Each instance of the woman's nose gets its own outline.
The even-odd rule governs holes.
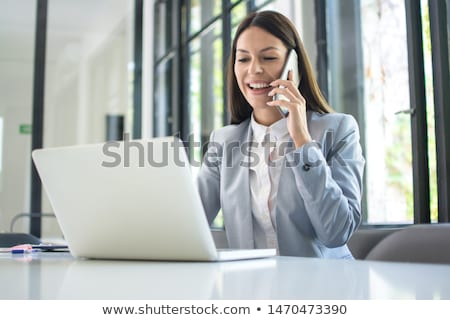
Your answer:
[[[249,70],[250,75],[251,74],[258,74],[263,72],[262,66],[261,65],[259,61],[255,59],[255,60],[251,62]]]

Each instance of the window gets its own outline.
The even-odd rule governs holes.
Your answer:
[[[210,132],[214,129],[222,126],[226,123],[224,93],[224,70],[226,70],[223,46],[229,46],[229,41],[223,41],[223,23],[221,1],[191,1],[188,45],[188,74],[189,84],[187,88],[188,103],[187,108],[190,114],[188,126],[189,138],[196,142],[203,144],[208,140]],[[202,155],[202,148],[191,149],[191,157],[196,163],[200,163]],[[245,7],[238,6],[231,11],[233,15],[239,8],[245,12]]]
[[[328,75],[329,101],[334,109],[354,115],[360,125],[361,137],[366,159],[364,213],[364,221],[369,224],[398,224],[438,221],[438,200],[436,136],[446,134],[435,129],[435,100],[438,92],[434,85],[433,64],[432,58],[433,50],[430,27],[429,1],[425,0],[408,2],[385,0],[338,1],[324,0],[325,20],[321,24],[326,26],[329,69],[325,64],[318,73]],[[443,69],[444,76],[448,78],[448,70]]]
[[[410,109],[409,92],[407,37],[405,7],[404,2],[398,1],[390,3],[386,1],[361,1],[361,35],[363,59],[362,69],[363,77],[362,85],[364,89],[363,101],[365,118],[364,125],[367,164],[366,169],[367,223],[410,223],[413,219],[413,194],[411,132],[410,116],[409,111],[404,111]]]
[[[178,65],[177,56],[179,50],[176,43],[176,33],[179,27],[178,9],[175,5],[176,1],[157,1],[155,4],[155,31],[154,35],[155,39],[154,52],[155,65],[154,74],[154,106],[153,127],[155,136],[162,136],[170,134],[176,131],[176,125],[174,124],[175,110],[171,106],[177,105],[178,89],[178,83],[181,80],[177,69]]]

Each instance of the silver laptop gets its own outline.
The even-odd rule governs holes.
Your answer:
[[[89,145],[42,149],[33,151],[32,156],[57,219],[72,254],[77,257],[104,259],[172,260],[179,261],[219,261],[269,257],[276,254],[275,249],[235,250],[217,250],[212,237],[185,151],[180,140],[174,137],[165,137],[144,141],[128,140]]]

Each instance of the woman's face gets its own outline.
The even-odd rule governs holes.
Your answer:
[[[272,89],[269,84],[280,77],[287,54],[287,49],[281,40],[262,29],[258,27],[250,27],[242,32],[237,40],[236,47],[236,58],[234,66],[234,71],[239,88],[248,102],[253,108],[255,112],[264,110],[268,110],[278,112],[273,106],[267,106],[266,102],[273,98],[267,95]]]

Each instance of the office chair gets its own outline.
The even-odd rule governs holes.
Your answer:
[[[21,244],[39,244],[41,243],[40,239],[30,234],[22,233],[0,233],[0,248],[6,248]]]
[[[373,229],[360,229],[355,232],[349,240],[347,244],[351,252],[355,259],[365,259],[369,252],[383,239],[392,233],[400,229],[397,228],[375,228]]]
[[[434,263],[446,263],[450,264],[450,224],[432,224],[414,225],[392,233],[379,242],[366,256],[366,260],[390,261],[397,262],[411,262]]]

